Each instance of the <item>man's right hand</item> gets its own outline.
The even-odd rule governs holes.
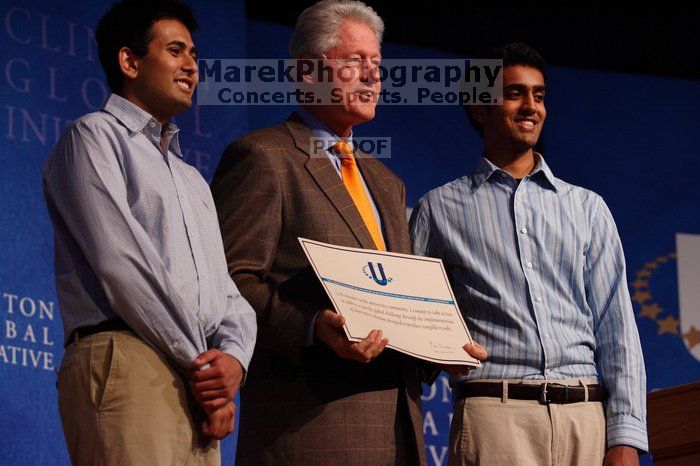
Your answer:
[[[213,412],[224,406],[234,398],[243,377],[243,369],[240,363],[236,358],[217,349],[212,349],[202,353],[193,361],[191,369],[188,374],[188,382],[194,396],[207,413]],[[200,369],[203,365],[206,369]]]
[[[474,341],[470,344],[468,343],[463,346],[463,349],[469,354],[480,361],[486,360],[488,355],[484,347]],[[472,368],[471,366],[457,365],[444,365],[440,368],[452,376],[468,375]]]
[[[207,419],[202,422],[202,433],[206,436],[214,439],[221,440],[233,432],[234,428],[236,405],[232,402],[229,403],[207,415]]]
[[[330,310],[323,310],[317,315],[314,326],[314,334],[317,339],[324,343],[342,358],[358,361],[364,363],[368,363],[378,356],[384,349],[389,341],[387,338],[382,339],[382,330],[372,330],[366,338],[359,342],[350,342],[343,332],[342,328],[345,323],[344,317]]]

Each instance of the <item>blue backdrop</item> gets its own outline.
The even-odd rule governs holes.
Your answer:
[[[40,167],[68,121],[99,107],[108,93],[96,54],[93,32],[98,19],[107,9],[111,1],[72,2],[70,7],[49,1],[12,0],[0,6],[0,62],[3,80],[0,119],[0,364],[0,465],[69,464],[56,407],[55,372],[62,356],[62,332],[53,279],[52,235],[41,192]],[[543,135],[545,157],[557,176],[600,193],[605,198],[615,216],[626,253],[630,286],[645,355],[649,390],[700,380],[700,363],[691,353],[700,349],[698,332],[683,325],[679,308],[676,245],[676,233],[700,235],[700,190],[696,188],[700,162],[695,136],[700,125],[700,82],[552,67],[548,76],[548,116]],[[481,140],[470,128],[462,110],[453,106],[380,106],[375,121],[355,128],[358,136],[391,137],[392,157],[385,162],[406,181],[409,207],[428,190],[468,172],[480,155]],[[291,31],[290,27],[245,20],[243,1],[192,2],[202,29],[194,38],[203,58],[284,58]],[[236,107],[197,107],[178,118],[186,158],[210,180],[224,146],[249,130],[281,122],[292,108],[279,106]],[[430,465],[446,465],[446,440],[451,413],[449,388],[444,377],[425,391],[425,433]],[[382,54],[388,58],[451,58],[443,52],[386,43]],[[234,437],[224,442],[224,464],[233,464]],[[683,309],[687,319],[694,312],[698,322],[699,309]]]

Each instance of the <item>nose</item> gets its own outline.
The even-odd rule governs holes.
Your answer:
[[[196,58],[189,54],[183,54],[184,58],[182,65],[182,69],[187,72],[193,74],[198,74],[198,66]]]
[[[363,82],[372,81],[376,82],[380,80],[379,65],[378,65],[370,60],[363,60],[361,67],[361,78]]]
[[[536,111],[536,106],[535,97],[532,92],[527,92],[524,96],[519,110],[520,113],[531,114]]]

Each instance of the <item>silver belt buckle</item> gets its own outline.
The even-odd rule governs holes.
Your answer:
[[[539,403],[547,405],[553,402],[549,397],[549,391],[547,390],[548,386],[553,386],[560,387],[564,388],[564,399],[562,403],[568,403],[568,390],[569,386],[564,384],[555,383],[551,383],[545,382],[540,387],[540,396]]]

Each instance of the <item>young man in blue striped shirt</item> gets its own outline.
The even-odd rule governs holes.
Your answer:
[[[648,450],[645,414],[646,381],[642,353],[626,281],[622,247],[611,213],[599,195],[556,178],[540,154],[534,152],[546,115],[544,62],[538,53],[524,44],[509,44],[485,56],[503,60],[503,104],[466,108],[471,123],[484,140],[484,155],[473,172],[426,194],[415,208],[410,224],[414,254],[443,258],[464,316],[476,340],[483,344],[490,356],[481,369],[452,376],[454,412],[450,435],[450,465],[559,465],[578,464],[638,465],[638,452]]]

